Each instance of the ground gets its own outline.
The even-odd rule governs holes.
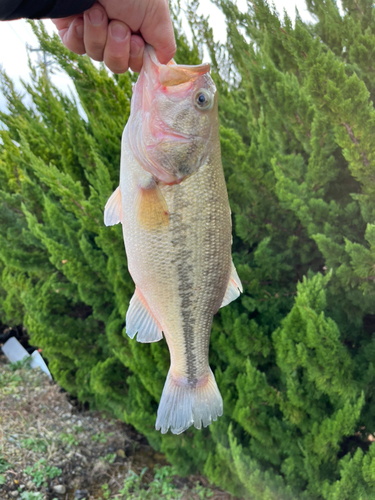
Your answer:
[[[12,499],[27,500],[83,500],[109,499],[128,500],[178,499],[189,500],[209,498],[213,500],[232,500],[230,495],[212,486],[201,475],[182,478],[175,474],[163,455],[153,451],[145,439],[130,426],[97,412],[88,411],[81,408],[54,382],[38,369],[31,369],[25,364],[9,364],[4,356],[0,353],[0,500]]]

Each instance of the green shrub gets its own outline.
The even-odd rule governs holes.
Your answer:
[[[3,73],[9,111],[1,114],[0,197],[0,314],[3,323],[25,323],[33,344],[41,347],[56,380],[73,395],[134,425],[156,448],[163,451],[181,474],[197,470],[242,498],[257,500],[291,499],[360,500],[375,498],[375,448],[370,439],[374,432],[375,228],[375,114],[373,106],[375,80],[372,56],[375,46],[375,10],[369,0],[344,0],[342,16],[333,0],[307,1],[316,23],[282,19],[261,0],[255,0],[247,13],[240,13],[229,0],[216,0],[228,19],[228,42],[225,48],[214,43],[206,22],[195,14],[196,1],[189,11],[196,45],[191,49],[182,35],[178,36],[177,62],[197,64],[204,39],[213,60],[213,74],[220,92],[221,146],[234,222],[234,260],[244,286],[244,295],[214,317],[209,358],[224,400],[224,416],[202,432],[192,429],[179,436],[154,432],[157,407],[170,361],[165,341],[145,346],[126,339],[123,320],[135,286],[128,274],[120,227],[104,228],[102,207],[118,183],[121,133],[128,117],[133,77],[129,74],[113,77],[86,59],[67,52],[56,37],[50,39],[40,26],[36,29],[42,48],[53,56],[55,63],[73,78],[81,104],[52,87],[43,72],[33,72],[33,84],[24,87],[32,103],[26,105]]]

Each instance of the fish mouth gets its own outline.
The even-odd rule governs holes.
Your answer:
[[[191,135],[187,135],[176,131],[169,128],[170,127],[166,127],[162,130],[155,130],[152,136],[156,139],[154,144],[147,146],[147,149],[155,147],[160,144],[164,142],[171,142],[186,143],[190,142],[195,136]]]
[[[158,70],[159,81],[161,86],[166,87],[174,87],[185,83],[192,82],[201,76],[209,72],[210,70],[210,63],[203,63],[199,65],[177,65],[173,59],[165,65],[162,65],[158,60],[155,51],[152,46],[147,44],[144,53],[144,62],[143,62],[146,73],[156,67]]]

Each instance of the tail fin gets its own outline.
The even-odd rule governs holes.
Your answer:
[[[191,387],[186,383],[182,384],[175,380],[169,371],[163,391],[158,411],[156,423],[156,430],[160,430],[164,435],[170,427],[172,434],[180,434],[194,424],[197,429],[201,429],[201,426],[206,427],[219,416],[223,414],[223,402],[213,374],[209,369],[209,374],[195,385],[195,387]]]

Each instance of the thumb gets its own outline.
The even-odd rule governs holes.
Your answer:
[[[173,27],[167,0],[152,0],[147,10],[146,10],[144,19],[140,29],[143,39],[155,49],[157,57],[160,63],[165,64],[171,60],[175,54],[176,50],[176,45]]]

